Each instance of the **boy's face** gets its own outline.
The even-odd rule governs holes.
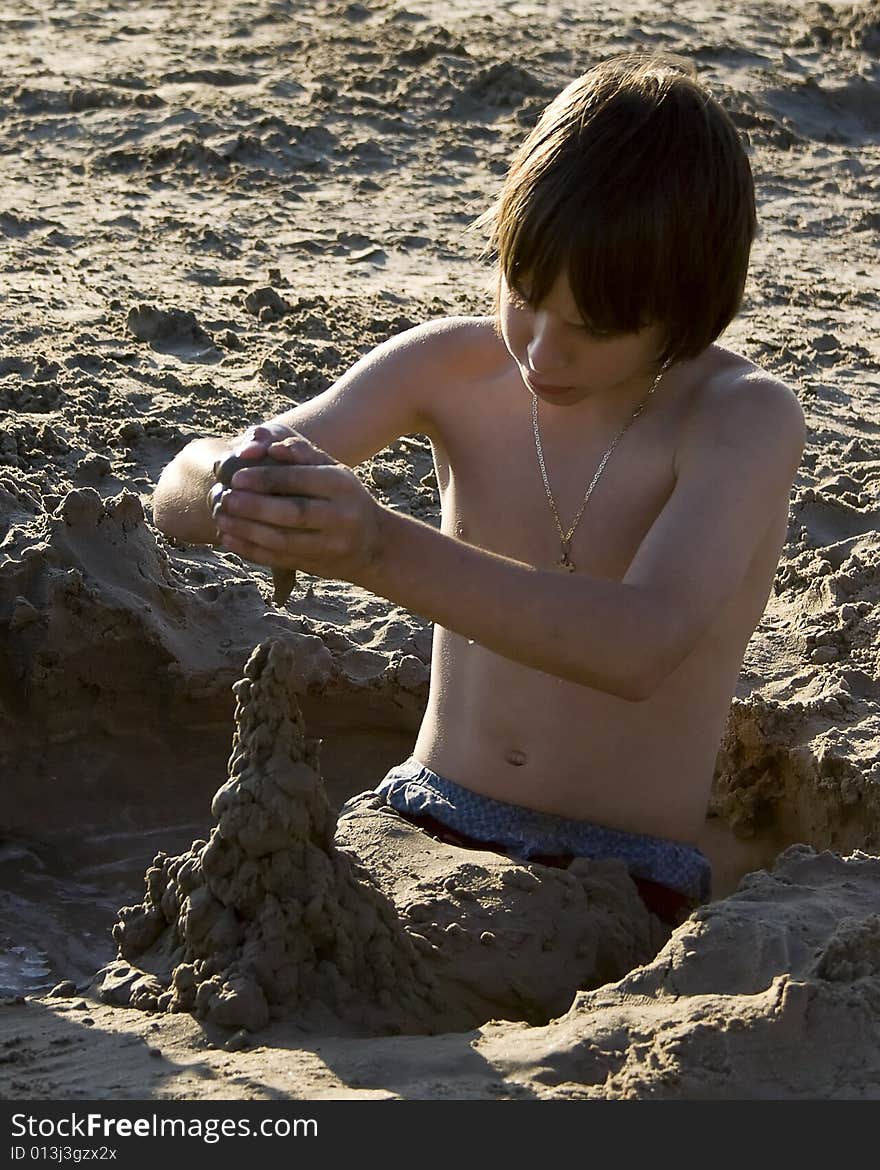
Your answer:
[[[656,374],[665,339],[663,328],[654,323],[635,332],[612,334],[597,333],[581,318],[567,279],[560,275],[541,305],[533,305],[524,298],[528,290],[512,290],[500,276],[498,299],[499,332],[508,350],[516,363],[525,386],[541,400],[554,405],[571,405],[619,390],[636,389]]]

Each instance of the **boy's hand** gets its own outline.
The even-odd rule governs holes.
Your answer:
[[[286,438],[298,434],[293,429],[279,422],[270,422],[252,426],[235,444],[232,449],[233,454],[248,460],[256,460],[265,455],[272,443],[282,441]]]
[[[245,466],[266,464],[275,465],[268,453],[257,456],[256,452],[269,449],[258,445],[258,439],[250,445],[251,457],[249,459],[232,452],[214,462],[213,470],[216,482],[209,493],[209,499],[213,518],[215,501],[218,502],[224,488],[229,488],[236,472]],[[284,606],[297,583],[297,573],[295,569],[286,569],[274,567],[272,571],[274,589],[273,598],[275,605]]]
[[[343,466],[300,435],[290,434],[279,441],[269,441],[257,433],[248,442],[262,447],[249,456],[250,447],[235,449],[241,458],[262,458],[259,463],[236,470],[228,488],[219,483],[211,492],[212,512],[222,546],[245,559],[277,569],[298,569],[355,583],[379,556],[381,537],[381,507],[350,468]]]

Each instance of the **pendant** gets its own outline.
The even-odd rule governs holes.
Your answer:
[[[569,572],[574,572],[576,567],[571,560],[569,555],[570,545],[570,541],[563,541],[561,545],[562,555],[560,559],[556,563],[556,567],[567,570]]]

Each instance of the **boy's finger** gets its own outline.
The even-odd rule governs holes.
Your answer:
[[[319,530],[334,527],[338,519],[337,510],[332,501],[323,498],[301,494],[287,494],[264,492],[240,491],[234,489],[225,494],[215,515],[215,523],[223,527],[236,529],[243,525],[260,525],[270,527],[281,533],[290,530]]]
[[[270,424],[257,424],[248,430],[235,446],[232,451],[237,456],[247,458],[254,458],[264,453],[269,446],[290,434],[290,429],[282,425]]]
[[[275,438],[260,428],[255,428],[237,443],[232,450],[234,455],[241,457],[249,457],[253,453],[265,450]]]
[[[326,551],[326,539],[325,534],[298,530],[294,535],[288,534],[287,544],[290,550],[286,556],[273,545],[267,545],[259,541],[259,534],[255,534],[256,539],[243,534],[237,535],[226,533],[221,535],[221,544],[245,560],[262,565],[271,566],[279,560],[285,560],[296,551],[299,555],[297,560],[306,561],[311,556]],[[275,564],[284,571],[293,571],[286,568]]]
[[[300,465],[326,465],[336,463],[331,458],[304,440],[299,444],[293,444],[282,447],[278,443],[268,447],[245,448],[241,453],[230,453],[214,463],[213,468],[214,477],[227,487],[231,485],[234,476],[239,470],[265,466],[276,468],[281,464],[289,465],[293,463]],[[267,490],[253,486],[252,490]]]
[[[299,495],[320,498],[331,498],[336,481],[335,464],[324,464],[284,463],[280,461],[274,465],[266,463],[238,469],[229,485],[239,490],[278,496],[294,496]]]
[[[216,517],[218,511],[221,506],[223,497],[228,490],[223,483],[218,482],[211,487],[207,494],[207,503],[213,517]]]
[[[237,444],[233,449],[232,454],[238,458],[251,459],[259,457],[267,450],[269,443],[255,440],[250,440]]]
[[[313,465],[322,465],[333,464],[337,462],[334,458],[311,442],[304,436],[297,433],[276,442],[269,448],[269,454],[280,462]]]
[[[262,456],[258,450],[257,457],[249,458],[244,455],[231,453],[216,461],[213,466],[213,473],[216,480],[224,486],[229,487],[233,477],[240,468],[257,464],[260,460],[267,458],[263,452]]]

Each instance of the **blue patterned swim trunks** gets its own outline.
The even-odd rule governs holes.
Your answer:
[[[413,756],[389,771],[374,791],[391,807],[402,814],[430,819],[474,842],[485,842],[487,848],[498,848],[519,861],[538,860],[543,856],[585,857],[596,860],[617,859],[624,862],[634,880],[657,884],[677,893],[697,904],[710,898],[711,866],[700,849],[667,839],[631,833],[499,801],[471,791],[429,770]]]

